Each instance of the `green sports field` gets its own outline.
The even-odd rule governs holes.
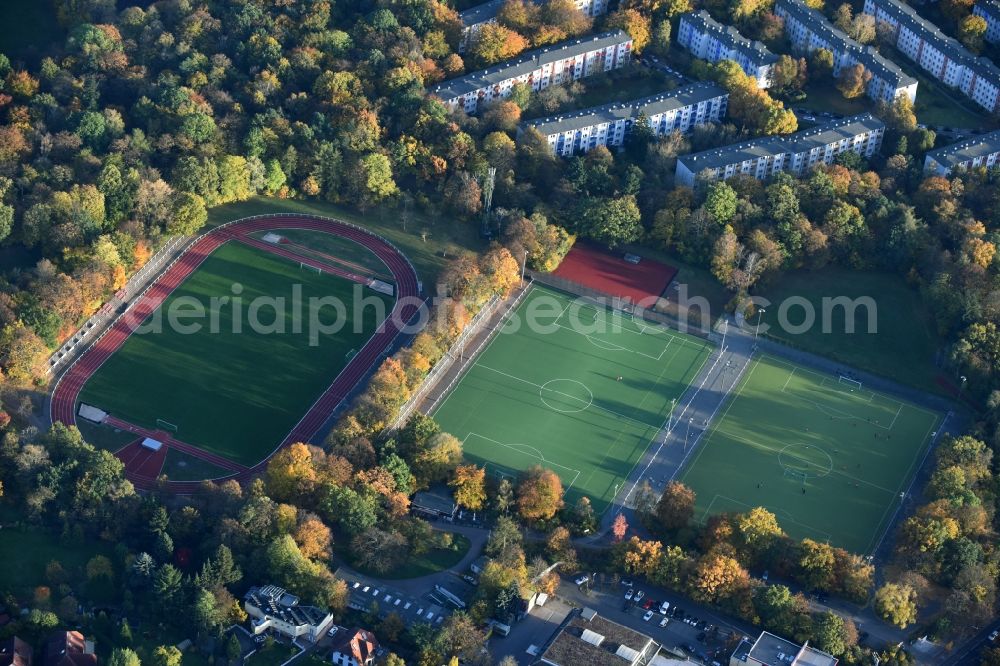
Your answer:
[[[180,299],[194,299],[208,308],[213,297],[232,296],[234,283],[241,285],[242,313],[237,316],[229,305],[218,308],[217,332],[211,332],[207,318],[201,331],[189,334],[168,325],[164,315],[162,332],[135,334],[91,377],[81,392],[80,400],[135,424],[156,429],[158,418],[177,426],[176,438],[249,466],[259,462],[275,448],[345,365],[349,351],[361,348],[382,320],[373,307],[363,309],[358,327],[350,304],[355,284],[342,278],[305,269],[296,262],[235,242],[221,245],[159,308],[166,313]],[[293,285],[301,285],[301,301],[307,305],[311,297],[337,297],[347,304],[345,325],[339,333],[317,336],[315,346],[310,344],[308,307],[303,307],[301,333],[293,333]],[[282,321],[285,332],[252,331],[248,320],[251,302],[257,297],[284,298],[287,305],[276,320],[273,307],[260,307],[258,319],[264,325]],[[319,321],[328,326],[338,318],[333,308],[327,307],[317,311]],[[393,300],[366,289],[364,296],[382,299],[388,314]],[[241,330],[234,332],[234,316],[242,322]]]
[[[886,529],[941,420],[939,414],[830,375],[824,374],[771,357],[755,357],[725,411],[716,418],[680,478],[697,493],[696,516],[699,520],[720,512],[741,512],[760,505],[775,513],[785,531],[792,536],[827,542],[860,554],[868,554]]]
[[[548,289],[534,287],[502,330],[487,347],[433,414],[443,429],[463,441],[466,458],[487,467],[490,474],[512,476],[536,464],[554,470],[564,482],[567,503],[573,504],[582,495],[589,496],[597,513],[602,513],[665,421],[673,398],[678,400],[708,358],[711,344],[649,323],[640,323]]]

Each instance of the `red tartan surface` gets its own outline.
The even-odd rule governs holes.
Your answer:
[[[577,243],[571,250],[554,273],[556,276],[615,297],[626,298],[635,303],[645,300],[648,307],[649,300],[660,297],[678,272],[676,268],[644,257],[638,265],[630,264],[623,259],[624,252],[612,253],[588,244]]]

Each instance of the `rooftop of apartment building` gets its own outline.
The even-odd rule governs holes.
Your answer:
[[[489,0],[489,1],[472,7],[459,13],[459,17],[464,26],[470,26],[486,22],[494,19],[506,0]]]
[[[631,41],[629,36],[624,30],[616,30],[586,37],[575,39],[524,53],[516,58],[485,69],[442,82],[431,88],[431,92],[443,99],[452,99],[479,89],[530,73],[542,65],[560,60],[578,56],[588,52]]]
[[[897,88],[911,86],[918,81],[903,71],[898,65],[882,56],[874,47],[861,45],[825,18],[822,13],[805,5],[801,0],[778,0],[776,4],[809,28],[813,32],[831,43],[839,44],[838,48],[843,51],[850,51],[855,59],[875,76],[891,83]]]
[[[814,148],[831,144],[869,132],[884,129],[884,123],[868,113],[837,120],[789,135],[764,137],[749,141],[682,156],[678,158],[691,172],[697,173],[704,169],[712,169],[724,167],[731,164],[788,153],[793,154],[807,152]]]
[[[974,137],[927,152],[926,156],[933,159],[938,163],[953,168],[964,162],[1000,151],[1000,131],[995,131],[991,133]]]
[[[701,82],[651,96],[629,101],[611,103],[606,105],[584,109],[568,113],[526,121],[525,125],[536,129],[544,135],[559,133],[606,122],[636,118],[641,112],[648,117],[729,94],[725,89],[711,82]]]
[[[691,12],[681,15],[681,20],[689,23],[701,31],[713,33],[719,40],[733,48],[737,48],[749,58],[755,61],[759,65],[766,65],[778,61],[778,56],[769,51],[762,42],[748,39],[732,26],[724,25],[714,20],[706,10],[702,9],[696,12]]]

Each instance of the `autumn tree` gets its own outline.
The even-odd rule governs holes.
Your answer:
[[[652,29],[651,20],[635,9],[621,8],[608,16],[606,22],[607,29],[621,28],[632,37],[634,53],[641,53],[650,42]]]
[[[626,535],[628,528],[628,523],[623,513],[618,513],[613,521],[612,530],[612,539],[614,543],[620,543]]]
[[[697,563],[689,583],[691,595],[697,600],[708,603],[717,603],[730,598],[749,587],[749,574],[734,558],[717,553],[709,553],[701,558]]]
[[[474,67],[480,68],[511,59],[529,47],[527,39],[516,32],[497,23],[486,23],[479,31],[472,44],[468,48],[467,55]]]
[[[454,488],[455,501],[460,505],[472,511],[480,511],[485,505],[486,500],[485,479],[485,468],[481,468],[474,465],[460,465],[455,468],[454,478],[448,483]]]
[[[563,506],[563,487],[560,479],[554,472],[536,465],[525,472],[517,487],[517,505],[519,515],[528,521],[551,519]]]
[[[874,602],[874,607],[878,615],[886,621],[902,629],[916,621],[917,617],[917,593],[913,588],[907,585],[902,585],[890,582],[885,584],[876,591]]]
[[[958,35],[959,40],[968,48],[975,53],[981,52],[983,48],[984,39],[987,29],[987,24],[985,19],[979,15],[971,14],[961,19],[959,24]]]
[[[863,95],[867,85],[873,75],[860,63],[842,68],[837,80],[836,86],[845,99],[853,99]]]
[[[689,487],[678,481],[670,481],[666,486],[656,505],[656,518],[660,526],[666,530],[677,530],[687,527],[694,515],[695,493]]]

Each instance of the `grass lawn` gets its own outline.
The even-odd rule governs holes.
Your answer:
[[[0,569],[0,590],[9,590],[19,597],[27,599],[35,586],[48,584],[44,572],[50,561],[58,561],[66,572],[76,594],[83,594],[90,601],[97,603],[107,603],[111,586],[86,584],[85,566],[94,555],[103,555],[115,561],[112,544],[92,540],[63,542],[59,536],[41,530],[16,528],[7,526],[0,531],[0,561],[3,565]]]
[[[57,22],[55,10],[52,0],[4,0],[0,5],[0,51],[13,57],[21,54],[44,52],[52,43],[63,39],[63,31]]]
[[[762,321],[771,327],[767,334],[774,339],[844,363],[882,375],[898,382],[933,391],[941,390],[934,380],[938,373],[934,361],[939,342],[933,330],[930,314],[916,291],[908,286],[902,278],[889,274],[833,268],[819,271],[800,271],[780,276],[775,284],[758,289],[758,294],[767,298],[776,305],[791,297],[804,297],[812,304],[817,314],[816,323],[803,334],[784,333],[779,326],[779,307],[768,307]],[[846,296],[852,299],[870,296],[877,306],[876,333],[868,333],[868,311],[864,308],[856,309],[854,315],[855,333],[846,333],[845,308],[833,309],[828,333],[823,333],[822,298]],[[793,307],[787,310],[787,321],[795,326],[804,322],[803,308]]]
[[[811,538],[867,555],[886,528],[935,431],[940,421],[939,415],[884,394],[768,356],[759,356],[753,361],[729,405],[713,424],[679,479],[696,491],[696,519],[723,512],[742,512],[761,505],[776,514],[783,529],[795,538]]]
[[[874,106],[868,96],[849,100],[844,98],[835,85],[835,81],[832,77],[829,81],[818,82],[810,81],[805,89],[806,99],[785,106],[802,108],[817,111],[823,111],[847,115],[854,115],[870,111]]]
[[[116,431],[112,428],[90,422],[80,417],[77,423],[78,428],[83,436],[84,440],[96,448],[115,452],[137,439],[136,435],[123,431]]]
[[[376,578],[393,580],[415,578],[447,570],[458,564],[468,552],[471,543],[465,536],[458,534],[453,534],[453,544],[451,548],[435,548],[419,556],[413,555],[400,567],[387,573],[377,573],[352,565],[359,572]]]
[[[174,449],[168,449],[162,471],[171,481],[196,481],[221,477],[230,475],[231,472],[204,460]]]
[[[404,228],[404,217],[401,209],[376,207],[366,213],[362,213],[328,203],[260,197],[247,201],[215,207],[209,211],[209,225],[216,225],[243,217],[264,214],[299,213],[333,217],[359,225],[381,235],[393,243],[410,259],[424,283],[431,286],[450,259],[464,251],[479,251],[485,247],[479,236],[478,223],[464,224],[445,216],[425,214],[413,207]]]
[[[465,457],[487,467],[493,476],[513,476],[534,465],[543,465],[560,475],[570,506],[582,495],[589,496],[597,513],[603,512],[665,421],[673,400],[679,398],[707,359],[712,347],[707,342],[653,325],[641,324],[580,302],[558,292],[535,287],[511,318],[521,326],[505,328],[489,345],[433,414],[443,430],[463,440]]]
[[[175,303],[197,303],[216,315],[217,327],[204,318],[201,330],[193,333],[180,326],[171,326],[169,314],[162,315],[162,331],[135,334],[89,379],[79,399],[136,424],[156,429],[158,418],[177,425],[177,438],[247,465],[255,464],[269,454],[346,364],[348,351],[361,349],[381,320],[375,308],[367,307],[359,314],[350,306],[356,284],[338,277],[301,269],[299,263],[232,241],[218,248],[158,309],[168,314]],[[340,319],[346,324],[339,333],[310,336],[308,299],[335,296],[348,305]],[[284,298],[287,304],[276,317],[274,306],[264,305],[254,320],[272,328],[251,327],[252,304],[255,298],[269,299]],[[232,295],[234,284],[242,285],[240,312],[231,304],[212,308],[211,298]],[[301,285],[302,333],[295,333],[294,285]],[[335,308],[325,307],[317,310],[317,319],[329,327],[339,318]],[[366,289],[363,295],[382,300],[388,313],[392,300]]]
[[[995,123],[991,122],[986,112],[959,91],[951,89],[927,75],[919,66],[893,47],[887,45],[880,48],[883,54],[898,65],[903,70],[918,80],[917,94],[914,109],[919,122],[929,125],[964,128],[979,128],[994,127]]]
[[[245,662],[245,666],[279,666],[287,661],[300,651],[293,646],[285,644],[276,641],[268,647],[263,647],[252,654]]]

